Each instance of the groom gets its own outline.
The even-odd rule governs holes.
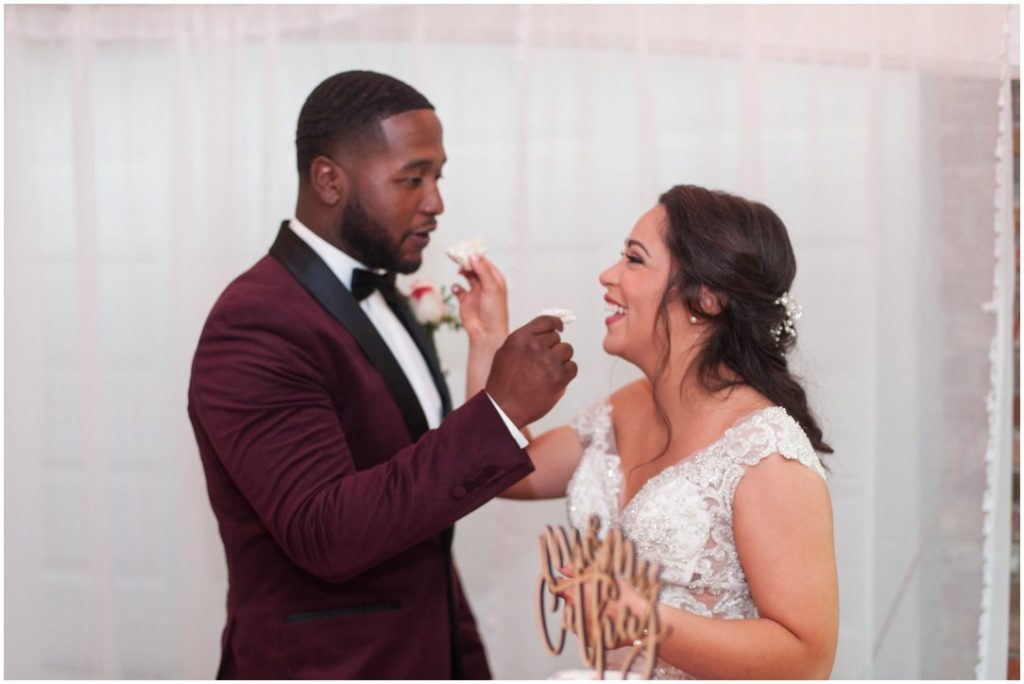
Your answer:
[[[560,320],[541,316],[510,335],[496,355],[485,389],[452,412],[447,388],[429,341],[394,288],[394,274],[416,272],[443,208],[438,182],[445,159],[440,122],[426,98],[402,81],[371,72],[345,72],[328,78],[310,94],[299,115],[296,142],[300,183],[295,218],[284,221],[269,254],[230,284],[215,304],[200,337],[192,368],[188,406],[227,560],[229,585],[219,678],[490,678],[486,657],[451,557],[452,525],[533,470],[520,429],[549,412],[576,372],[570,347],[559,340]]]

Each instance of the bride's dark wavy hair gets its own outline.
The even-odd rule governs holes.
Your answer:
[[[786,353],[794,347],[796,337],[782,328],[787,311],[775,301],[790,289],[796,273],[796,260],[785,226],[776,214],[765,205],[723,192],[690,185],[677,185],[658,197],[668,216],[663,240],[673,256],[673,268],[658,310],[657,322],[669,343],[668,305],[679,296],[691,314],[707,321],[711,328],[693,366],[699,381],[708,391],[715,392],[746,384],[786,410],[802,427],[816,452],[832,453],[808,404],[805,390],[788,369]],[[706,311],[701,302],[702,285],[719,300],[719,312]],[[668,343],[654,377],[662,377],[669,360]],[[657,405],[658,414],[667,422],[663,409]],[[771,330],[781,330],[777,341]]]

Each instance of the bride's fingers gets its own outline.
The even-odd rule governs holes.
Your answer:
[[[480,289],[478,282],[474,279],[469,279],[469,283],[454,283],[452,289],[454,293],[456,286],[461,292],[463,296],[468,296],[478,294]]]
[[[502,289],[507,289],[506,281],[502,273],[491,261],[486,262],[493,268],[494,274],[499,284]]]
[[[504,279],[496,267],[484,256],[473,254],[470,259],[484,289],[488,291],[501,290],[505,290],[505,284]]]
[[[482,289],[481,282],[479,276],[472,271],[460,270],[459,275],[463,276],[468,282],[469,290],[463,290],[467,293]]]
[[[451,286],[451,293],[455,296],[461,315],[466,315],[467,313],[466,306],[472,307],[474,300],[479,298],[474,296],[479,293],[472,289],[468,289],[462,285],[456,283]]]

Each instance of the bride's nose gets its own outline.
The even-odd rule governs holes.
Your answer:
[[[608,287],[617,284],[618,281],[617,272],[619,264],[616,263],[602,272],[599,277],[599,283],[603,286]]]

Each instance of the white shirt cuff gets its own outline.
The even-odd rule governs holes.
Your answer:
[[[520,448],[524,449],[528,446],[529,441],[522,433],[512,422],[489,393],[485,393],[499,414],[499,415]]]

